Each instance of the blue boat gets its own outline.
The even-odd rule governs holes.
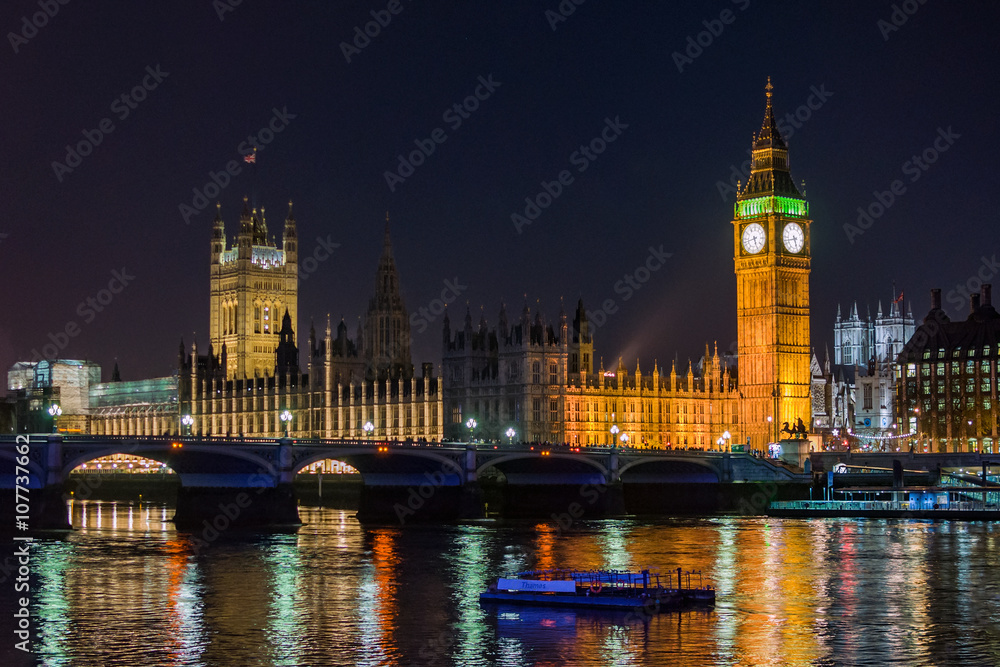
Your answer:
[[[628,610],[650,614],[699,606],[712,606],[715,602],[715,588],[703,584],[701,571],[684,571],[679,567],[664,574],[646,569],[636,572],[609,570],[580,571],[576,570],[542,570],[519,572],[515,578],[500,577],[487,591],[480,594],[480,602],[613,610],[619,611]]]

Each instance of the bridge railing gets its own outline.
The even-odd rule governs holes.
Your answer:
[[[415,448],[439,448],[453,450],[472,447],[479,451],[537,452],[606,455],[613,453],[624,455],[706,458],[722,457],[726,452],[708,449],[626,447],[599,445],[579,445],[567,443],[508,443],[453,441],[431,441],[419,439],[349,438],[320,438],[189,435],[99,435],[29,434],[32,441],[39,442],[52,438],[60,440],[65,444],[75,445],[142,442],[152,444],[183,443],[187,444],[206,443],[233,445],[275,445],[287,443],[296,446],[343,448],[368,447],[389,447],[394,449]],[[0,435],[0,443],[14,443],[15,435]],[[730,453],[734,457],[746,457],[759,458],[747,453]]]

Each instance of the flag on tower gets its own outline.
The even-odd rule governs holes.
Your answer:
[[[903,301],[904,297],[904,291],[901,290],[901,291],[898,297],[894,301],[894,303],[899,303]]]
[[[249,164],[256,164],[256,148],[254,148],[254,152],[250,154],[244,155],[244,161]]]

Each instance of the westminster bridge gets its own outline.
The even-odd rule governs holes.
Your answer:
[[[624,448],[381,441],[186,437],[74,436],[42,434],[0,437],[0,487],[5,507],[14,507],[26,496],[34,528],[67,528],[66,489],[71,471],[90,461],[122,453],[161,462],[178,476],[180,484],[174,522],[180,527],[197,526],[224,513],[234,525],[287,525],[299,523],[293,480],[297,473],[319,460],[334,459],[356,468],[363,480],[359,518],[403,522],[445,518],[475,518],[483,516],[482,478],[501,479],[511,507],[573,518],[631,513],[689,510],[763,509],[779,485],[805,488],[812,476],[775,462],[742,453]]]

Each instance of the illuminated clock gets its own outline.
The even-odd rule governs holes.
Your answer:
[[[758,223],[751,223],[745,227],[742,233],[742,244],[745,250],[751,254],[755,254],[761,251],[764,247],[766,234],[764,228]]]
[[[797,253],[801,251],[804,245],[804,234],[801,226],[796,223],[792,222],[785,225],[783,230],[782,237],[784,246],[790,253]]]

